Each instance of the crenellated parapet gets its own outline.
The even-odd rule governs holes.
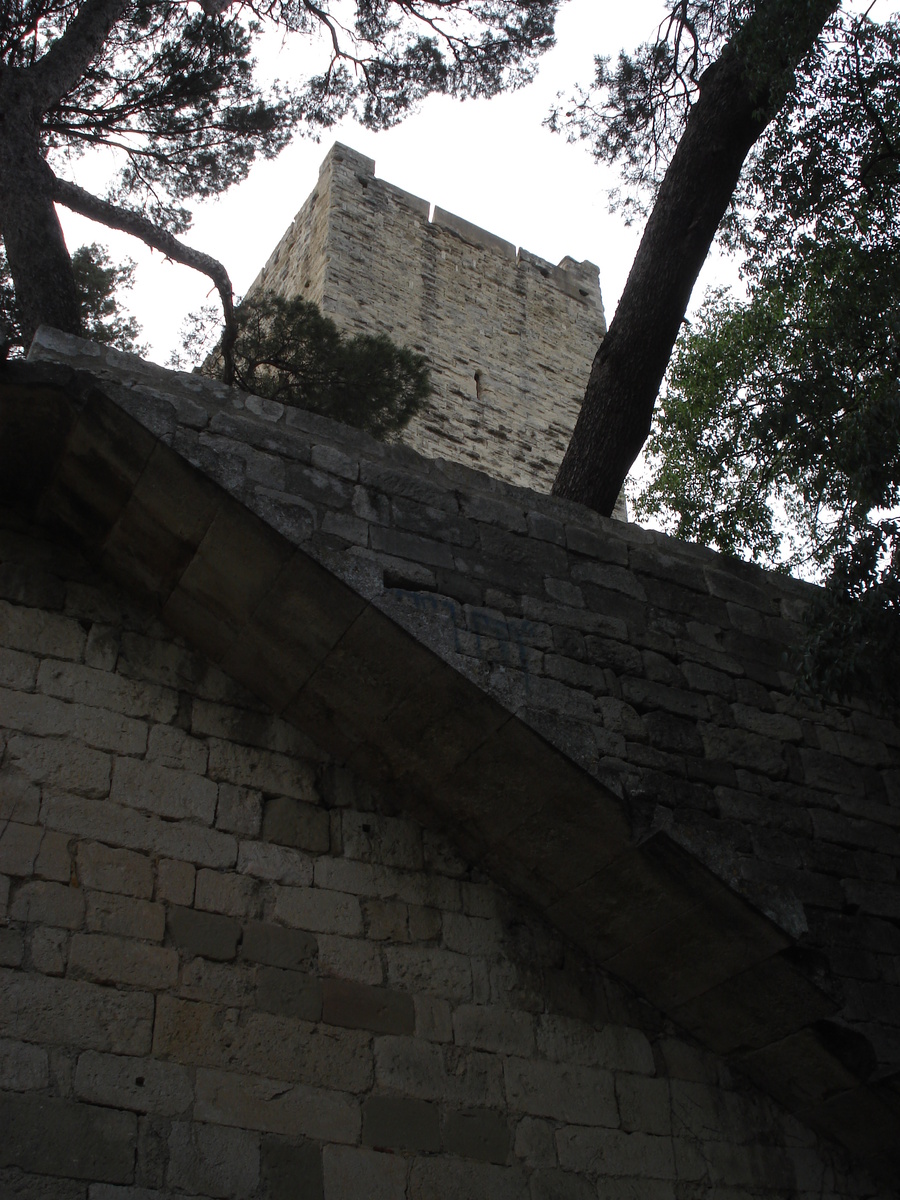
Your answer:
[[[510,483],[549,491],[577,418],[594,355],[606,328],[596,264],[565,258],[558,266],[375,176],[375,161],[337,143],[323,162],[316,186],[249,290],[265,287],[287,296],[302,295],[318,304],[344,331],[384,333],[428,356],[435,392],[427,408],[402,435],[402,441],[427,456],[486,470]]]

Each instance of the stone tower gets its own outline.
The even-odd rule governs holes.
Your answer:
[[[514,484],[548,492],[574,427],[594,354],[606,328],[596,265],[566,258],[556,266],[456,216],[375,176],[375,161],[336,143],[322,162],[318,183],[249,290],[268,289],[288,297],[300,295],[314,302],[347,333],[384,333],[428,356],[435,392],[428,406],[403,433],[402,441],[429,457],[459,462]]]

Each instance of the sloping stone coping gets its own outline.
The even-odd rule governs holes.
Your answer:
[[[626,804],[563,752],[381,610],[375,599],[315,559],[286,532],[252,511],[171,446],[175,431],[152,427],[153,398],[67,366],[31,362],[4,367],[0,413],[0,499],[69,537],[114,580],[155,603],[169,626],[285,717],[368,778],[387,783],[425,820],[445,829],[471,861],[542,911],[571,939],[707,1046],[723,1055],[810,1125],[837,1138],[882,1175],[897,1169],[900,1122],[889,1091],[867,1084],[854,1065],[854,1039],[830,1021],[839,1004],[817,984],[793,939],[661,831],[636,844]]]

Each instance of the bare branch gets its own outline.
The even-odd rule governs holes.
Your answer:
[[[223,372],[225,382],[231,384],[234,378],[234,357],[235,323],[232,285],[225,267],[216,259],[185,244],[137,212],[118,206],[94,196],[75,184],[54,176],[52,186],[53,199],[71,210],[111,228],[126,232],[166,255],[170,259],[206,275],[215,285],[222,303],[225,329],[222,340]]]

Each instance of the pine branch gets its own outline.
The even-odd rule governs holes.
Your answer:
[[[101,51],[111,31],[130,6],[130,0],[85,0],[63,33],[28,71],[33,80],[34,98],[41,112],[45,112],[76,86],[91,63]]]
[[[170,259],[206,275],[214,283],[222,302],[225,330],[222,341],[222,352],[224,364],[223,376],[226,383],[231,384],[234,378],[234,358],[235,325],[232,284],[225,267],[216,259],[185,244],[139,213],[113,204],[94,196],[75,184],[54,176],[52,186],[53,199],[71,210],[111,228],[126,232],[166,255]]]

